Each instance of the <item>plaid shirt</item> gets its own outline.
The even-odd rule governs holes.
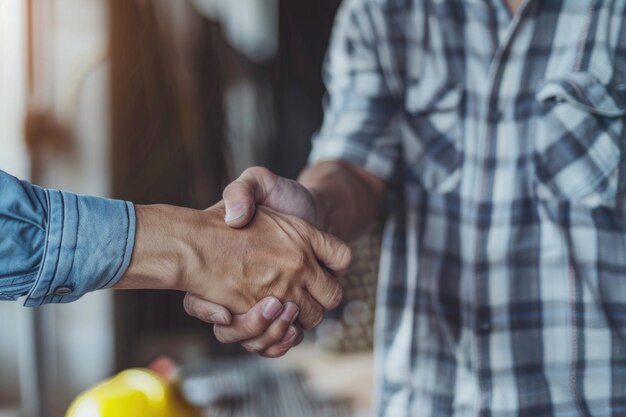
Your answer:
[[[343,160],[363,167],[388,182],[391,196],[382,256],[377,327],[377,414],[385,417],[456,416],[626,416],[626,181],[624,126],[626,111],[626,0],[527,0],[513,17],[502,0],[346,0],[342,6],[330,49],[326,76],[329,93],[324,124],[315,141],[311,161]]]

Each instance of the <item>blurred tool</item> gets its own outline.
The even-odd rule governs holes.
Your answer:
[[[184,396],[190,403],[203,408],[203,417],[253,417],[260,416],[283,417],[348,417],[352,415],[352,409],[350,401],[340,398],[323,397],[317,392],[307,387],[304,378],[297,372],[279,370],[272,366],[266,360],[255,359],[251,360],[235,360],[197,364],[183,367],[181,371],[181,390]]]
[[[152,364],[150,369],[130,369],[122,372],[110,379],[80,395],[70,407],[65,417],[196,417],[200,415],[199,411],[186,403],[179,394],[174,378],[176,367],[174,363],[166,359],[159,359]]]

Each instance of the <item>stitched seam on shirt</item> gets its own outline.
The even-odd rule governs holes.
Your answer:
[[[14,282],[10,284],[9,288],[2,291],[0,289],[0,297],[4,296],[11,297],[7,299],[13,300],[16,298],[24,295],[24,290],[28,290],[33,287],[28,281],[34,276],[36,280],[37,275],[37,271],[31,271],[19,277],[23,280],[17,284]]]
[[[39,267],[36,267],[29,270],[17,273],[17,277],[15,273],[0,274],[0,279],[18,279],[16,278],[21,277],[24,275],[30,275],[37,274],[39,270]]]
[[[21,217],[11,215],[11,213],[0,213],[0,218],[5,218],[3,219],[11,220],[25,224],[33,227],[38,229],[39,230],[45,231],[45,229],[42,225],[32,221],[30,219],[26,219]]]
[[[102,288],[107,287],[117,276],[125,262],[126,258],[126,253],[127,251],[129,238],[128,233],[130,225],[130,216],[127,203],[125,203],[126,212],[127,218],[127,235],[125,241],[123,252],[122,260],[116,271],[111,279],[110,278]]]
[[[26,298],[26,302],[28,302],[34,294],[33,293],[37,287],[43,273],[44,267],[46,263],[49,245],[50,232],[51,224],[51,200],[49,194],[50,191],[46,190],[47,212],[47,223],[45,229],[46,233],[42,258],[39,266],[37,276],[33,285]]]
[[[69,270],[68,271],[68,277],[70,277],[72,272],[75,261],[76,253],[78,246],[78,239],[80,224],[80,205],[78,199],[78,197],[73,197],[76,201],[76,219],[77,217],[76,226],[76,232],[75,245],[73,249],[73,253],[72,259]],[[61,303],[65,296],[62,295],[60,299],[59,300]],[[71,280],[70,283],[71,285]]]
[[[61,231],[58,250],[59,250],[55,264],[54,271],[51,279],[48,284],[46,292],[40,304],[43,305],[51,290],[52,285],[55,279],[55,277],[58,271],[58,266],[61,255],[64,233],[65,223],[64,219],[65,211],[65,202],[64,197],[62,192],[58,191],[61,198]]]

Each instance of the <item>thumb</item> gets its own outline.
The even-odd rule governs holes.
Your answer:
[[[277,176],[265,168],[257,167],[253,167],[244,171],[239,178],[227,186],[223,194],[226,212],[225,221],[228,226],[235,228],[240,228],[246,226],[254,216],[256,203],[262,203],[267,197],[275,185]]]
[[[333,275],[338,276],[344,275],[350,267],[352,260],[352,251],[349,246],[334,236],[317,230],[316,229],[315,234],[311,240],[311,246],[317,258]]]

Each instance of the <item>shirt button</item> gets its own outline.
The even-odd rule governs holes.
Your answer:
[[[55,295],[59,296],[63,296],[71,294],[73,292],[73,288],[66,286],[62,286],[57,288],[56,289],[54,292]]]
[[[485,333],[490,331],[491,329],[491,324],[490,322],[485,320],[486,321],[482,321],[479,326],[480,331]]]

